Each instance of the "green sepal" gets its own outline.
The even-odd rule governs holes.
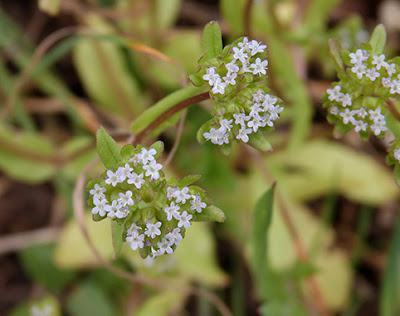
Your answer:
[[[139,251],[141,258],[145,259],[146,258],[147,258],[150,253],[150,247],[143,247],[145,248],[140,248]]]
[[[205,82],[203,78],[203,72],[199,72],[189,75],[189,79],[193,85],[197,87],[201,87],[201,86],[205,85]]]
[[[92,217],[93,221],[94,221],[98,222],[103,220],[107,218],[107,216],[105,216],[103,217],[98,214],[92,214]]]
[[[99,127],[99,128],[96,134],[97,150],[100,158],[104,165],[108,169],[113,169],[122,161],[121,150],[119,146],[113,138],[107,133],[103,127]]]
[[[128,157],[129,158],[131,158],[132,157],[135,150],[135,147],[131,144],[130,144],[122,147],[121,151],[121,155],[124,159]]]
[[[386,32],[385,28],[383,24],[378,24],[375,28],[371,36],[369,43],[371,46],[371,53],[376,54],[374,55],[380,54],[382,53],[385,47],[386,41]]]
[[[210,131],[212,122],[213,122],[213,119],[211,119],[203,124],[199,129],[196,134],[196,137],[198,141],[200,144],[204,144],[206,141],[206,140],[203,134]]]
[[[218,147],[221,152],[226,156],[230,156],[229,155],[231,152],[232,147],[232,143],[230,142],[227,144],[220,145],[219,147]]]
[[[124,231],[124,226],[120,224],[113,220],[114,221],[111,221],[112,236],[112,240],[115,257],[116,259],[123,246],[123,238],[122,238]]]
[[[341,54],[343,48],[340,42],[336,39],[329,39],[328,43],[330,54],[334,61],[337,71],[338,72],[344,71],[344,65]]]
[[[211,205],[204,209],[203,209],[202,213],[197,214],[197,212],[194,217],[196,222],[197,221],[213,221],[221,223],[225,222],[226,218],[225,214],[222,210],[217,207],[213,205]]]
[[[205,59],[210,59],[218,57],[221,54],[222,50],[222,37],[221,30],[219,24],[215,21],[211,21],[205,26],[203,31],[202,42],[203,48],[206,54]]]
[[[164,150],[164,143],[161,141],[156,141],[156,142],[152,144],[149,148],[150,151],[150,149],[154,149],[158,152],[156,153],[158,154],[154,155],[154,157],[156,160],[160,157]]]
[[[191,175],[183,178],[179,183],[179,187],[183,187],[182,188],[190,185],[198,181],[201,177],[200,175]]]
[[[267,152],[265,151],[270,151],[272,150],[272,146],[271,145],[266,139],[261,131],[257,131],[257,132],[250,135],[249,134],[249,139],[248,144],[254,148],[260,151]]]

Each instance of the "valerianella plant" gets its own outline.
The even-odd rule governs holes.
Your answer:
[[[335,128],[338,132],[345,133],[353,129],[365,140],[371,135],[384,137],[387,131],[391,131],[398,137],[388,125],[388,121],[396,122],[400,117],[396,104],[400,91],[400,61],[399,57],[388,60],[383,52],[386,40],[386,33],[383,26],[379,25],[375,29],[368,44],[364,44],[359,48],[350,51],[344,50],[338,42],[330,40],[330,49],[337,67],[339,81],[329,88],[323,97],[323,104],[328,110],[328,120],[335,124]],[[398,138],[392,141],[387,158],[388,164],[395,164],[395,177],[400,179],[400,139]]]
[[[215,102],[213,109],[213,118],[204,124],[198,132],[197,137],[200,143],[208,141],[220,146],[221,150],[226,154],[230,152],[232,141],[241,141],[263,151],[270,149],[270,145],[262,133],[273,129],[275,123],[283,109],[280,105],[281,100],[270,94],[268,89],[263,83],[267,77],[268,64],[267,55],[267,46],[260,42],[243,37],[224,47],[218,55],[212,58],[206,53],[199,61],[200,67],[199,71],[190,77],[194,85],[199,86],[208,85],[210,89],[210,96]]]
[[[95,220],[100,220],[108,218],[115,222],[121,233],[121,240],[117,240],[117,244],[121,244],[122,240],[128,243],[133,251],[139,249],[142,258],[149,256],[153,258],[165,254],[169,254],[174,251],[184,237],[186,231],[194,221],[212,220],[222,222],[226,219],[224,213],[212,204],[211,200],[207,198],[204,190],[192,184],[198,180],[200,176],[189,176],[180,181],[176,179],[165,179],[162,165],[156,160],[161,156],[163,149],[163,143],[159,141],[149,147],[128,145],[120,149],[102,127],[97,134],[99,155],[107,168],[101,179],[90,181],[87,188],[90,195],[88,202]],[[122,245],[116,246],[114,241],[114,248],[120,248]]]

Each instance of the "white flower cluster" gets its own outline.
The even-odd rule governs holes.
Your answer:
[[[170,204],[163,208],[169,228],[163,233],[162,224],[161,220],[154,223],[146,223],[145,227],[133,223],[127,232],[126,240],[130,245],[133,250],[139,249],[152,244],[150,258],[154,258],[164,254],[171,254],[174,250],[173,246],[179,246],[179,241],[183,239],[182,233],[184,232],[184,229],[190,227],[194,212],[201,213],[207,205],[201,198],[199,194],[195,195],[191,193],[189,187],[184,187],[180,189],[168,185],[166,191],[166,195]],[[153,244],[151,239],[156,239],[161,240]]]
[[[150,181],[159,179],[162,165],[156,162],[154,155],[158,152],[154,149],[147,150],[146,148],[142,148],[141,152],[135,155],[124,166],[120,166],[114,173],[112,170],[107,170],[105,183],[113,188],[120,184],[128,184],[133,185],[137,189],[141,189],[142,185],[148,180]],[[106,193],[107,189],[97,184],[95,184],[94,188],[89,191],[93,198],[93,204],[95,205],[92,209],[92,214],[98,214],[103,217],[116,218],[120,219],[125,218],[134,210],[135,201],[133,196],[133,192],[129,190],[118,192],[119,198],[112,201],[109,201],[106,197]]]
[[[115,171],[107,170],[105,181],[96,181],[89,191],[91,196],[92,214],[97,214],[102,217],[108,217],[117,221],[121,224],[126,225],[126,234],[125,241],[129,243],[132,250],[148,247],[150,257],[154,258],[161,255],[172,253],[184,236],[185,230],[190,227],[196,213],[202,213],[207,206],[205,194],[200,188],[193,186],[179,186],[179,182],[175,179],[168,183],[163,179],[161,171],[162,165],[158,163],[155,158],[157,151],[153,149],[140,148],[142,149]],[[151,189],[153,193],[148,200],[142,201]]]
[[[367,109],[363,107],[356,108],[352,107],[352,100],[349,93],[341,93],[342,86],[337,85],[332,89],[327,90],[329,100],[337,103],[329,108],[329,113],[335,116],[345,124],[353,124],[355,132],[362,132],[360,131],[368,132],[370,131],[377,136],[383,132],[387,131],[385,116],[381,112],[381,108],[371,109]]]
[[[249,41],[247,37],[244,37],[242,41],[232,48],[231,55],[234,58],[229,62],[224,64],[224,66],[217,68],[213,66],[207,68],[206,72],[203,76],[203,78],[212,88],[212,94],[225,94],[225,89],[230,85],[235,86],[239,74],[251,73],[255,76],[259,76],[266,75],[267,65],[268,67],[268,61],[256,56],[258,54],[264,52],[267,46],[255,40]]]
[[[368,109],[365,105],[361,106],[362,102],[358,99],[364,96],[364,92],[360,95],[359,91],[350,93],[346,90],[345,85],[338,84],[332,89],[327,90],[329,102],[329,113],[345,124],[352,124],[356,132],[372,133],[378,136],[387,130],[385,117],[380,107],[376,106]],[[354,81],[360,88],[369,87],[375,91],[379,91],[385,97],[395,96],[400,93],[400,78],[399,67],[393,62],[385,60],[385,54],[375,55],[369,54],[365,49],[359,49],[349,54],[350,62],[349,66],[350,71],[356,75]]]
[[[272,127],[274,126],[274,121],[279,118],[279,114],[284,110],[278,103],[277,105],[278,99],[260,89],[258,91],[252,94],[251,106],[246,111],[242,109],[242,111],[233,114],[229,113],[224,114],[224,117],[219,120],[219,127],[213,127],[207,132],[203,133],[203,135],[206,140],[218,145],[228,144],[231,139],[235,138],[246,143],[249,141],[249,135],[258,131],[258,130],[267,126]]]

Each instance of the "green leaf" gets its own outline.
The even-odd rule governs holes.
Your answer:
[[[79,286],[68,298],[66,306],[69,315],[74,316],[85,316],[89,315],[104,316],[117,316],[121,315],[117,310],[113,302],[100,287],[96,286],[96,284],[92,282],[82,282]]]
[[[158,141],[154,143],[149,147],[149,151],[151,149],[155,149],[157,152],[156,156],[155,154],[154,157],[156,159],[158,159],[160,157],[164,150],[164,143],[162,141]]]
[[[225,222],[226,218],[226,216],[222,210],[217,207],[213,205],[212,205],[208,207],[204,209],[203,209],[202,213],[198,214],[195,215],[195,220],[198,221],[213,221],[221,223]]]
[[[206,54],[206,58],[209,59],[215,58],[219,56],[221,54],[222,50],[222,39],[221,30],[219,24],[215,21],[211,21],[204,27],[202,40],[203,46],[203,48]]]
[[[249,139],[248,144],[257,150],[265,152],[271,150],[272,148],[271,144],[268,142],[261,131],[256,132],[258,133],[254,133],[249,136]]]
[[[53,256],[55,245],[51,244],[42,244],[29,247],[22,250],[19,254],[22,263],[25,270],[33,280],[42,284],[48,289],[56,292],[61,290],[76,277],[76,272],[69,270],[64,270],[57,267],[53,261]]]
[[[100,127],[97,132],[96,136],[97,146],[97,150],[100,158],[103,163],[107,169],[113,169],[122,161],[121,150],[120,148],[113,138],[107,133],[103,127]]]
[[[251,263],[252,261],[255,276],[258,281],[259,290],[261,295],[266,295],[266,286],[268,285],[266,273],[268,241],[268,231],[271,223],[274,200],[275,183],[271,188],[266,191],[257,202],[253,212],[253,226],[251,234],[251,244],[253,249]]]
[[[115,221],[111,221],[112,237],[113,246],[115,257],[116,259],[122,248],[123,244],[123,240],[122,236],[124,231],[124,227],[125,226],[121,225]]]
[[[341,57],[341,52],[343,49],[343,48],[340,42],[336,39],[329,39],[328,44],[330,53],[334,61],[336,68],[338,72],[344,71],[344,65],[343,61]]]
[[[383,24],[378,24],[375,28],[371,36],[369,43],[371,46],[373,55],[374,54],[381,54],[383,51],[385,47],[386,41],[386,32],[385,28]]]
[[[399,315],[400,311],[400,242],[400,216],[398,216],[397,221],[394,232],[389,251],[387,264],[384,272],[383,283],[381,289],[379,306],[380,314],[382,316],[386,316]]]
[[[180,179],[179,186],[183,188],[183,187],[188,186],[198,181],[201,177],[200,175],[192,175],[184,177],[181,181]]]

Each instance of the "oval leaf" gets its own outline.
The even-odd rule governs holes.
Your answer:
[[[115,258],[117,258],[118,255],[122,248],[123,244],[123,239],[124,227],[115,221],[111,221],[112,239],[113,246]]]
[[[221,30],[219,24],[215,21],[210,21],[205,27],[203,31],[203,39],[202,37],[203,48],[206,54],[206,59],[211,59],[216,57],[219,56],[222,51],[222,39]]]
[[[202,213],[198,214],[195,215],[195,220],[198,221],[213,221],[222,223],[226,221],[226,216],[222,210],[217,207],[213,205],[211,205],[203,210]]]
[[[383,24],[380,24],[375,27],[375,28],[371,36],[369,43],[370,44],[372,48],[372,52],[375,54],[380,54],[383,52],[386,42],[386,33],[385,26],[384,28]]]
[[[113,169],[122,161],[121,150],[120,148],[113,138],[107,133],[103,127],[100,127],[97,132],[96,136],[97,144],[97,150],[100,158],[104,165],[108,169]]]

